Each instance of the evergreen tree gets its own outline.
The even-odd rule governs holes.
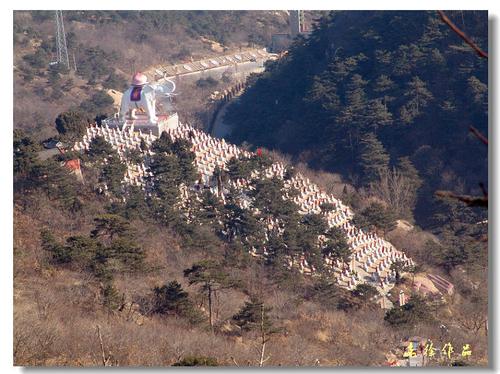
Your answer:
[[[80,184],[68,168],[61,165],[61,163],[52,159],[48,159],[36,164],[32,170],[32,178],[34,185],[46,193],[49,199],[59,201],[65,208],[75,210],[79,208],[79,200],[78,195],[80,187]]]
[[[71,255],[71,262],[80,264],[82,267],[86,267],[94,256],[100,243],[92,238],[84,236],[72,236],[66,239],[66,245],[65,245],[67,252]]]
[[[254,297],[249,301],[245,302],[244,306],[235,314],[232,318],[236,325],[239,326],[242,331],[249,331],[254,329],[258,329],[263,327],[265,331],[269,332],[273,330],[272,323],[269,316],[269,312],[271,311],[271,307],[265,307],[263,302]]]
[[[367,100],[365,91],[365,87],[367,83],[359,74],[354,74],[347,86],[347,89],[345,95],[346,104],[340,115],[339,122],[346,127],[348,136],[348,147],[353,151],[358,145],[362,129],[366,128],[367,114]]]
[[[348,243],[344,234],[340,228],[336,227],[332,227],[328,229],[325,235],[326,237],[326,241],[323,246],[322,250],[324,255],[331,256],[333,259],[338,260],[345,264],[348,262],[352,252],[352,250]]]
[[[401,283],[402,279],[401,277],[402,273],[406,271],[406,267],[404,261],[398,260],[394,262],[393,262],[390,267],[390,270],[395,272],[396,284],[397,284]]]
[[[408,83],[408,88],[404,94],[408,99],[407,103],[402,107],[400,112],[401,120],[405,123],[412,123],[416,117],[420,115],[423,110],[433,98],[432,93],[428,90],[425,82],[421,80],[417,75]]]
[[[206,367],[215,366],[219,367],[220,365],[218,362],[217,358],[213,357],[199,356],[186,356],[181,360],[173,364],[172,366],[178,367],[179,366],[188,366],[186,367],[195,366]]]
[[[255,164],[252,158],[241,158],[233,157],[227,162],[228,175],[232,180],[241,179],[249,179],[251,174],[255,169]]]
[[[249,191],[248,194],[252,197],[254,205],[259,209],[264,218],[269,218],[274,217],[280,219],[287,216],[297,210],[295,204],[288,200],[283,200],[284,188],[284,184],[282,180],[276,177],[269,179],[258,179],[253,183],[254,189]]]
[[[222,204],[218,198],[208,190],[204,190],[201,195],[201,201],[199,204],[199,208],[195,213],[196,220],[208,225],[216,230],[220,229],[219,224],[219,215],[223,209]]]
[[[337,82],[339,77],[338,70],[338,63],[331,63],[322,74],[313,78],[312,87],[308,94],[307,99],[308,102],[319,104],[322,109],[331,116],[339,111],[341,106],[340,97],[338,93]]]
[[[180,316],[185,316],[191,312],[194,307],[189,298],[188,293],[184,291],[181,285],[176,281],[172,281],[162,286],[154,288],[153,308],[152,312],[159,314],[176,314]]]
[[[127,186],[125,193],[126,198],[125,202],[117,200],[113,201],[107,208],[107,213],[118,215],[123,217],[129,220],[139,219],[144,221],[150,217],[150,213],[148,205],[147,205],[145,192],[138,186]]]
[[[394,215],[390,209],[386,208],[380,203],[374,202],[364,209],[358,214],[355,216],[354,221],[357,226],[364,229],[371,229],[375,228],[383,230],[384,234],[392,230],[396,227],[396,219]]]
[[[191,152],[185,153],[180,154],[178,162],[181,174],[182,181],[185,185],[190,186],[196,182],[199,176],[199,175],[194,165],[195,155]]]
[[[106,243],[110,243],[116,238],[130,238],[132,235],[132,229],[129,222],[124,218],[118,215],[110,214],[105,214],[97,216],[94,220],[95,226],[91,233],[91,238],[98,238]]]
[[[394,100],[395,97],[389,96],[390,92],[395,88],[395,83],[386,75],[382,74],[377,78],[375,82],[375,86],[373,89],[377,94],[382,95],[381,99],[383,104],[387,110],[387,104]]]
[[[102,288],[102,292],[103,304],[107,309],[112,310],[116,310],[122,306],[124,302],[124,296],[119,294],[118,290],[115,287],[111,281],[105,281],[105,282]]]
[[[392,118],[392,114],[388,111],[386,106],[383,103],[381,99],[375,99],[370,101],[367,107],[366,119],[366,123],[363,129],[364,132],[369,131],[375,132],[380,127],[389,125],[393,122]]]
[[[368,133],[363,138],[359,164],[363,174],[365,184],[367,184],[378,179],[383,172],[387,171],[390,158],[381,142],[379,141],[374,133]]]
[[[102,136],[97,136],[92,139],[89,146],[89,150],[87,152],[88,157],[91,162],[97,162],[101,163],[107,157],[115,152],[110,143],[105,140]]]
[[[468,93],[472,96],[474,103],[482,109],[483,113],[487,114],[488,110],[488,88],[487,84],[483,83],[475,76],[471,76],[468,80]]]
[[[418,171],[413,164],[409,158],[410,157],[399,157],[398,168],[402,175],[406,177],[410,180],[412,185],[414,188],[415,192],[420,188],[422,184],[422,180],[419,175]]]
[[[151,189],[151,194],[148,200],[148,204],[152,209],[160,220],[166,223],[171,222],[175,219],[174,206],[177,202],[180,193],[179,188],[182,178],[181,172],[176,157],[171,155],[157,153],[151,161],[149,167],[152,176],[148,176],[146,179]]]
[[[327,277],[319,277],[309,289],[306,298],[310,298],[318,302],[323,308],[333,309],[337,307],[342,291],[336,281],[331,279],[328,275]]]
[[[117,197],[121,197],[123,194],[123,189],[122,182],[127,169],[126,165],[121,161],[117,153],[114,150],[113,153],[109,154],[106,162],[102,167],[101,176],[100,174],[99,180],[101,183],[105,183],[108,188],[109,193],[110,192]]]
[[[320,248],[319,235],[324,234],[328,227],[326,222],[321,215],[314,214],[308,214],[303,217],[299,226],[298,227],[300,231],[297,235],[299,239],[299,245],[302,249],[307,260],[317,271],[321,271],[323,268],[323,254]]]
[[[108,253],[110,257],[120,262],[120,263],[116,268],[116,270],[128,272],[136,272],[143,269],[145,256],[144,250],[131,238],[118,238],[113,240],[108,249]]]
[[[75,141],[81,138],[85,133],[89,122],[87,117],[82,113],[78,111],[67,111],[69,112],[64,112],[58,115],[55,122],[57,131],[62,135],[63,139],[70,142]]]
[[[282,267],[285,262],[285,256],[291,254],[284,237],[273,231],[268,234],[267,242],[265,244],[268,254],[265,259],[267,265],[271,265],[275,267]]]
[[[210,260],[203,260],[184,270],[184,275],[188,280],[190,285],[201,285],[202,291],[206,293],[208,298],[209,322],[210,327],[213,332],[213,300],[215,293],[227,288],[234,287],[236,283],[229,276],[216,261]]]
[[[358,284],[355,289],[351,291],[352,295],[357,298],[361,300],[361,304],[363,308],[369,305],[376,307],[376,305],[373,305],[372,300],[374,297],[379,295],[379,293],[376,288],[371,285],[367,284]]]
[[[127,149],[125,152],[125,158],[126,158],[128,162],[139,165],[143,163],[144,159],[144,157],[142,153],[136,148],[132,149]],[[141,140],[143,140],[142,137]]]
[[[236,324],[240,327],[242,331],[248,331],[254,329],[258,329],[260,337],[259,339],[260,347],[260,351],[258,364],[261,368],[270,357],[265,357],[266,344],[271,338],[271,336],[279,331],[278,329],[274,327],[269,316],[271,308],[265,307],[264,303],[253,297],[250,302],[246,302],[242,308],[233,318]]]
[[[17,129],[15,131],[14,129],[13,144],[14,175],[28,176],[32,172],[33,168],[38,162],[38,156],[37,152],[40,150],[40,146],[35,142],[21,130]]]
[[[63,264],[70,263],[72,259],[70,251],[65,247],[58,243],[52,233],[48,230],[42,230],[40,233],[41,242],[41,246],[43,249],[51,254],[51,262],[58,264]]]
[[[158,153],[171,153],[172,151],[172,147],[173,143],[171,138],[169,134],[166,132],[162,132],[162,133],[159,138],[158,138],[152,143],[151,148],[153,152]]]
[[[404,306],[396,306],[386,312],[384,320],[393,326],[405,326],[412,327],[420,323],[428,322],[434,320],[430,308],[424,299],[416,294],[413,294]]]

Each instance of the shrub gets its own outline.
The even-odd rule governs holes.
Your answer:
[[[219,364],[216,358],[212,357],[198,356],[188,356],[173,364],[172,366],[219,366]]]
[[[395,306],[385,314],[384,320],[393,326],[409,325],[413,326],[419,323],[433,321],[433,317],[429,307],[423,298],[414,293],[405,305],[401,306]]]

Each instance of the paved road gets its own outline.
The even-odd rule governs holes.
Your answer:
[[[192,75],[197,75],[212,71],[220,71],[221,73],[228,69],[234,68],[237,72],[239,68],[244,69],[247,65],[251,70],[257,66],[263,67],[264,61],[277,58],[277,54],[271,54],[263,49],[254,49],[213,57],[209,57],[202,60],[177,64],[168,66],[160,65],[154,66],[150,68],[145,72],[151,80],[160,80],[164,77],[186,77]]]
[[[212,131],[211,135],[217,138],[226,138],[230,135],[231,131],[231,127],[228,125],[224,123],[223,118],[227,108],[229,104],[233,102],[239,98],[237,96],[225,104],[219,112],[214,122]]]
[[[192,83],[197,81],[198,79],[211,77],[218,80],[221,79],[224,74],[229,74],[232,78],[233,81],[240,81],[245,79],[250,73],[261,72],[264,70],[263,64],[260,62],[247,62],[236,65],[226,66],[211,69],[178,76],[171,79],[175,82],[187,82]]]

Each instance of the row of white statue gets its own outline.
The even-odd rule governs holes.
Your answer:
[[[325,265],[331,266],[340,285],[351,290],[361,283],[369,283],[377,287],[380,293],[386,293],[393,285],[395,273],[391,268],[392,263],[399,261],[411,266],[414,262],[391,244],[373,233],[367,233],[352,224],[353,211],[332,195],[324,192],[316,185],[299,173],[295,173],[293,177],[284,181],[285,189],[284,198],[288,197],[287,191],[294,187],[298,194],[291,198],[299,207],[300,214],[317,213],[324,214],[329,226],[335,226],[342,229],[352,250],[352,254],[349,262],[343,263],[332,258],[325,258]],[[184,139],[192,143],[192,150],[195,154],[195,164],[199,172],[198,188],[202,186],[207,187],[224,200],[224,191],[218,191],[217,183],[213,183],[213,173],[216,167],[225,169],[228,161],[234,157],[249,157],[253,154],[243,150],[222,140],[214,138],[188,125],[180,124],[175,128],[170,128],[165,131],[174,139]],[[126,161],[125,152],[132,149],[137,149],[145,155],[145,162],[139,165],[127,163],[127,171],[123,183],[146,188],[145,177],[150,175],[146,160],[154,154],[150,149],[141,151],[141,138],[148,148],[156,138],[153,134],[110,128],[106,126],[90,126],[82,140],[74,145],[74,150],[88,150],[93,137],[101,136],[115,148],[122,159]],[[275,176],[284,180],[286,165],[277,162],[272,164],[262,175],[269,178]],[[316,269],[303,257],[288,265],[295,266],[304,274],[313,274]],[[248,181],[241,179],[229,182],[232,186],[243,192],[248,188]],[[250,199],[242,201],[243,208],[251,208]],[[323,213],[321,207],[328,203],[331,210]],[[187,198],[187,189],[184,187],[182,197]],[[253,255],[258,256],[266,255],[266,253],[259,254],[254,251]]]

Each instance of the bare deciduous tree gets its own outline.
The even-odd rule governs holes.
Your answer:
[[[399,170],[393,168],[381,173],[379,180],[371,184],[371,192],[376,196],[388,204],[397,215],[406,217],[414,205],[416,198],[416,194],[415,187],[410,179],[402,174]]]

